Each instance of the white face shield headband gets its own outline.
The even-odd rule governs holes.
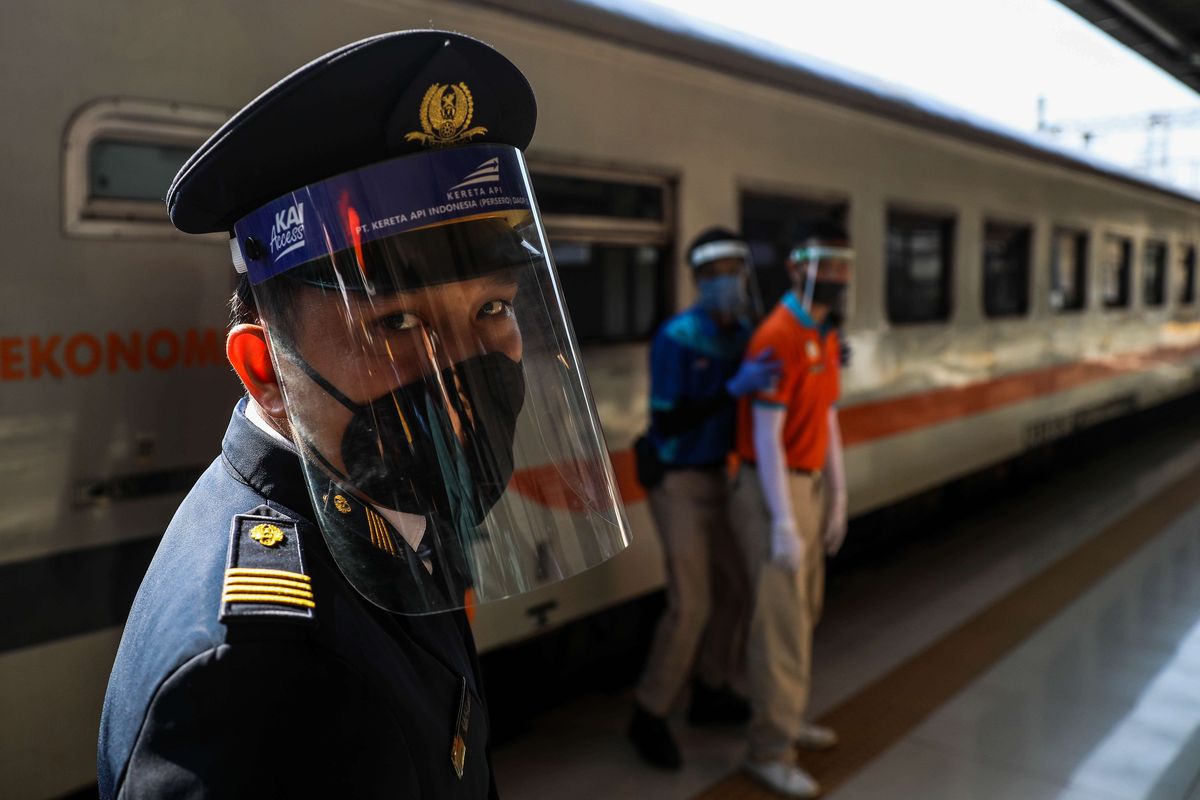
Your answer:
[[[707,263],[727,258],[735,258],[743,260],[749,269],[753,267],[750,248],[743,242],[735,240],[721,240],[706,243],[695,248],[690,255],[689,262],[692,268],[696,269]]]

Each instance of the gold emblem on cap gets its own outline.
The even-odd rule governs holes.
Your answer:
[[[284,533],[279,527],[272,524],[263,523],[254,526],[249,533],[251,537],[265,547],[273,547],[284,540]]]
[[[339,494],[334,496],[334,506],[339,513],[346,514],[350,514],[352,509],[346,498]]]
[[[420,120],[423,132],[413,131],[405,135],[406,141],[415,141],[427,146],[443,146],[461,142],[486,133],[488,129],[481,126],[469,127],[473,116],[473,98],[465,82],[454,84],[432,84],[424,95],[419,112]]]

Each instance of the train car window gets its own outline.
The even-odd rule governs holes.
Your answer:
[[[1130,305],[1130,294],[1132,258],[1132,243],[1129,238],[1107,234],[1104,239],[1101,268],[1102,272],[1102,299],[1104,307],[1108,309],[1124,308]]]
[[[650,220],[662,220],[665,215],[664,207],[666,191],[662,186],[624,183],[583,178],[577,176],[537,173],[533,177],[539,207],[552,208],[554,214]]]
[[[1029,226],[986,222],[983,245],[983,285],[985,314],[990,317],[1022,316],[1028,313],[1031,230]]]
[[[944,321],[950,317],[952,261],[955,221],[952,217],[925,215],[899,211],[889,211],[887,219],[887,253],[886,290],[888,318],[892,323],[903,324]]]
[[[1158,307],[1164,305],[1166,298],[1167,264],[1167,248],[1165,243],[1157,241],[1147,241],[1144,246],[1143,255],[1143,301],[1146,307]]]
[[[577,338],[584,346],[647,340],[670,309],[669,291],[673,252],[673,186],[670,180],[638,174],[627,175],[566,165],[541,164],[533,166],[531,176]]]
[[[92,102],[78,111],[67,126],[63,156],[63,228],[69,235],[103,237],[174,238],[181,235],[170,224],[163,199],[171,180],[185,161],[228,116],[219,110],[184,106],[176,103],[111,98]],[[213,235],[208,239],[225,242],[225,236]]]
[[[784,267],[788,254],[803,239],[815,223],[831,222],[845,229],[847,206],[844,202],[827,202],[770,194],[743,192],[741,196],[740,222],[742,235],[746,238],[750,246],[754,263],[757,286],[764,310],[772,308],[792,285]]]
[[[551,238],[551,246],[570,309],[573,326],[580,341],[586,343],[617,342],[650,337],[659,321],[661,282],[660,278],[669,268],[669,251],[664,247],[619,245],[582,242],[556,242]]]
[[[148,202],[160,206],[154,216],[165,214],[162,199],[175,174],[191,154],[195,148],[144,142],[101,140],[92,143],[88,161],[88,200],[107,199]]]
[[[1179,293],[1178,298],[1180,304],[1191,305],[1196,301],[1196,285],[1197,255],[1195,246],[1188,246],[1183,248],[1179,263],[1180,267]]]
[[[1085,308],[1087,293],[1087,257],[1088,237],[1086,232],[1060,228],[1054,231],[1052,241],[1050,302],[1052,310],[1062,312],[1078,311]]]

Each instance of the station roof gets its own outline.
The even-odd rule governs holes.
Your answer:
[[[1172,75],[1195,91],[1200,92],[1200,5],[1194,0],[1058,0],[1065,6]]]

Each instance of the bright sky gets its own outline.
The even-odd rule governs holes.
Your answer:
[[[666,7],[910,88],[1023,131],[1036,130],[1038,96],[1046,97],[1048,121],[1091,119],[1138,112],[1200,108],[1199,95],[1062,6],[1057,0],[734,0],[646,0],[650,4]],[[1158,174],[1200,192],[1200,125],[1170,133],[1171,174]],[[1092,143],[1092,152],[1136,169],[1145,161],[1147,136],[1140,131],[1101,136]],[[1081,146],[1077,134],[1060,140],[1066,145]]]

